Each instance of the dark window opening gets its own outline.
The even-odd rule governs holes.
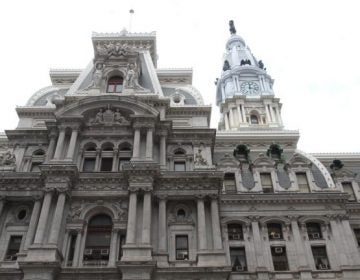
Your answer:
[[[267,223],[268,232],[268,236],[269,240],[278,240],[283,239],[282,229],[282,225],[277,223],[269,223],[268,225]]]
[[[184,219],[186,217],[186,213],[184,209],[179,209],[177,212],[177,218],[180,219]]]
[[[235,174],[233,173],[225,173],[224,178],[224,180],[225,192],[230,193],[236,193],[236,187]]]
[[[330,269],[329,261],[328,260],[325,246],[313,246],[311,247],[314,260],[316,269],[319,270],[325,270]]]
[[[18,220],[20,220],[20,221],[24,219],[27,215],[27,211],[24,209],[23,209],[19,211],[17,215]]]
[[[306,223],[307,232],[309,240],[312,240],[321,239],[322,237],[321,227],[319,223]]]
[[[17,259],[17,253],[19,252],[21,243],[22,241],[22,236],[11,236],[9,242],[8,248],[5,257],[5,261],[16,261]]]
[[[119,76],[114,76],[116,77],[111,77],[108,81],[107,89],[107,93],[121,93],[123,88],[123,78]]]
[[[289,270],[287,257],[286,254],[286,247],[271,247],[271,251],[274,269],[276,271],[285,271]]]
[[[188,236],[186,235],[177,235],[175,239],[176,251],[176,260],[189,260],[188,241]]]
[[[186,169],[186,167],[185,162],[174,162],[174,171],[185,171]]]
[[[84,160],[83,167],[83,171],[86,172],[93,172],[95,170],[95,166],[96,160],[95,158],[85,158]]]
[[[68,257],[68,265],[71,265],[73,261],[74,257],[75,250],[76,238],[77,236],[74,234],[73,233],[70,237],[70,243]]]
[[[106,172],[112,171],[113,158],[102,158],[101,161],[101,169],[99,170]]]
[[[255,115],[251,115],[250,118],[251,124],[259,124],[259,121],[257,116]]]
[[[118,257],[119,261],[123,255],[123,245],[125,245],[126,240],[126,236],[122,234],[120,235],[119,250],[119,259]]]
[[[246,259],[245,248],[241,247],[242,248],[230,248],[230,257],[232,269],[234,271],[240,272],[243,271],[247,271],[247,264]]]
[[[228,227],[228,239],[231,240],[243,240],[243,229],[241,224],[229,224]]]

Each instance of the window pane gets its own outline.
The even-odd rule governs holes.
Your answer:
[[[228,236],[229,240],[243,240],[243,232],[242,225],[238,224],[229,224],[228,227]]]
[[[277,271],[284,271],[288,270],[288,264],[286,252],[286,247],[278,246],[280,247],[271,247],[271,251],[273,262],[274,270]]]
[[[85,158],[84,160],[83,167],[83,171],[86,172],[93,172],[95,169],[95,165],[96,159],[94,158]]]
[[[242,248],[230,248],[230,258],[233,272],[234,271],[247,271],[247,264],[246,259],[245,248],[241,247]]]
[[[179,235],[175,237],[176,253],[176,260],[187,260],[189,259],[188,244],[188,236],[186,235]]]
[[[314,247],[315,246],[311,247],[315,264],[317,270],[323,270],[330,269],[329,261],[328,260],[325,246],[318,246]]]
[[[122,91],[123,86],[121,85],[116,85],[115,93],[116,92],[117,93],[121,93]]]
[[[296,173],[296,177],[297,179],[298,185],[300,192],[307,193],[311,192],[310,191],[309,185],[308,183],[307,176],[305,172],[300,172],[302,173]]]
[[[109,84],[107,90],[108,93],[112,93],[115,92],[115,85],[111,84]]]
[[[273,187],[272,183],[271,174],[269,173],[260,173],[260,177],[261,183],[263,190],[264,193],[269,193],[273,192]]]
[[[174,162],[174,171],[185,171],[185,162]]]
[[[281,224],[271,223],[267,225],[268,229],[268,235],[270,240],[282,239],[283,238],[282,233],[282,226]]]
[[[102,158],[101,163],[101,169],[99,170],[107,172],[108,171],[112,171],[112,168],[113,158]]]
[[[14,261],[17,259],[17,255],[15,255],[19,252],[22,239],[22,236],[11,236],[10,238],[8,247],[7,252],[5,256],[5,260],[10,261]]]
[[[321,227],[320,224],[316,223],[307,223],[306,226],[309,239],[312,240],[323,238],[322,237]]]

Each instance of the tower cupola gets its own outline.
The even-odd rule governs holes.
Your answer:
[[[229,23],[230,29],[230,37],[226,43],[222,69],[220,78],[216,80],[217,91],[216,96],[216,102],[222,112],[223,117],[219,125],[219,129],[232,130],[237,130],[242,127],[249,127],[256,126],[257,128],[264,127],[282,127],[280,112],[281,106],[278,101],[274,96],[273,87],[273,80],[267,72],[263,62],[254,56],[242,37],[236,34],[236,29],[233,21],[231,19]],[[274,101],[276,104],[270,106]],[[245,108],[245,104],[250,105]]]

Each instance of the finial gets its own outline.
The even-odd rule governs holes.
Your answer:
[[[229,29],[231,34],[234,35],[232,34],[236,34],[236,30],[234,25],[234,21],[232,20],[230,20],[229,23],[230,29]]]
[[[134,10],[132,9],[129,10],[130,15],[129,20],[129,32],[131,32],[133,18]]]

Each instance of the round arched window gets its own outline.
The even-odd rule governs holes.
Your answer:
[[[186,213],[184,209],[179,209],[177,212],[177,218],[180,219],[184,219],[186,217]]]
[[[108,261],[109,257],[110,249],[110,243],[112,228],[112,220],[108,215],[104,214],[100,214],[95,216],[90,220],[88,225],[86,241],[84,253],[84,261]]]
[[[259,121],[257,116],[253,114],[253,115],[250,116],[251,125],[252,124],[259,124]]]
[[[123,78],[120,76],[115,76],[113,77],[112,77],[108,80],[107,91],[109,93],[121,93],[123,88]]]

